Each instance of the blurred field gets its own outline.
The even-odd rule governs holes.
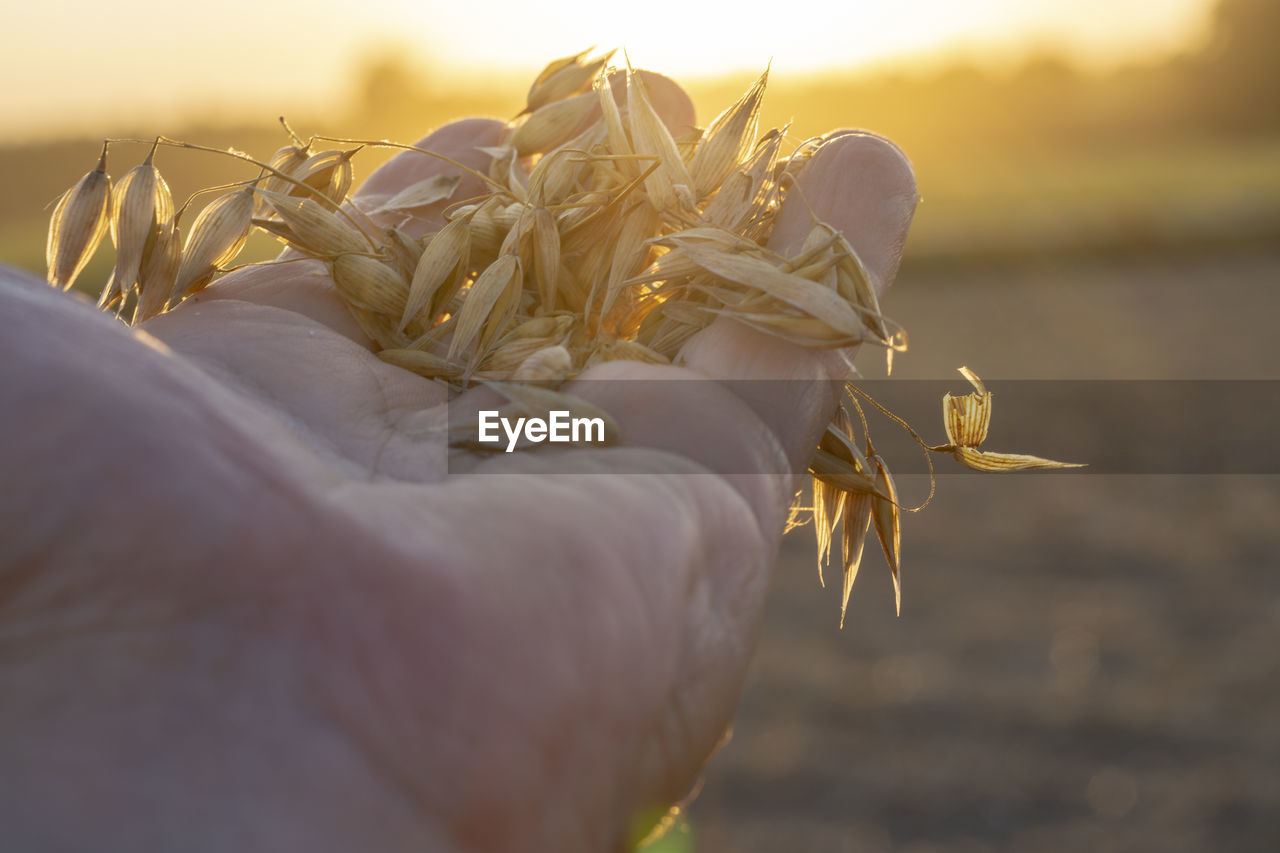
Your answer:
[[[844,631],[837,631],[838,589],[818,587],[811,530],[793,531],[785,544],[756,659],[731,742],[713,759],[690,818],[701,851],[952,851],[1275,851],[1280,841],[1280,478],[1256,476],[947,475],[929,509],[903,519],[904,593],[902,618],[894,619],[890,581],[878,552],[864,561]],[[947,272],[904,273],[887,305],[911,330],[918,347],[896,365],[904,376],[939,378],[963,360],[990,377],[1093,378],[1280,377],[1280,347],[1271,328],[1280,306],[1280,251],[1181,262],[1164,258]],[[903,487],[909,496],[923,494],[923,478],[911,477]],[[975,306],[997,306],[999,317],[976,320]],[[1214,328],[1238,331],[1234,346],[1219,342]]]
[[[733,741],[714,759],[691,815],[702,851],[947,851],[1272,851],[1280,844],[1280,586],[1275,573],[1280,486],[1273,478],[1106,478],[1083,475],[992,480],[951,477],[927,515],[906,524],[904,616],[895,620],[886,572],[864,570],[844,633],[835,631],[835,590],[817,590],[809,541],[793,537],[788,543]]]

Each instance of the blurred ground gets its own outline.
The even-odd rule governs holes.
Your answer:
[[[904,592],[902,616],[895,619],[887,568],[869,547],[842,632],[838,630],[838,569],[828,570],[828,588],[818,588],[811,529],[797,530],[786,539],[755,663],[730,743],[714,758],[690,815],[699,851],[1120,851],[1274,851],[1280,844],[1280,478],[1255,476],[946,475],[932,506],[903,520]],[[905,271],[887,306],[912,331],[913,351],[896,363],[895,374],[939,379],[963,361],[991,378],[1275,378],[1280,375],[1280,346],[1274,338],[1280,253],[1047,262],[1027,266]],[[923,493],[923,477],[902,484],[908,496]]]

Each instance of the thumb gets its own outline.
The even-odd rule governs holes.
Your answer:
[[[877,294],[883,294],[896,274],[918,198],[913,171],[904,153],[886,138],[864,132],[842,131],[829,135],[796,180],[775,225],[768,247],[784,255],[798,250],[811,228],[813,216],[842,232],[866,266]],[[839,351],[811,349],[761,332],[723,316],[689,340],[678,358],[690,369],[719,380],[784,380],[764,382],[735,382],[733,388],[778,437],[794,471],[803,471],[813,450],[836,408],[840,381],[849,374],[848,360],[855,348]]]

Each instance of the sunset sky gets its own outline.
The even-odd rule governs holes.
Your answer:
[[[389,45],[417,51],[419,61],[446,81],[482,82],[512,72],[528,74],[550,59],[593,45],[626,47],[633,63],[683,77],[761,68],[772,59],[775,75],[790,75],[957,54],[992,63],[1041,47],[1060,49],[1089,64],[1104,65],[1171,52],[1200,38],[1211,0],[902,0],[898,2],[700,3],[653,0],[585,4],[554,0],[526,3],[497,0],[443,4],[429,0],[369,0],[361,4],[331,0],[225,0],[203,4],[156,0],[118,0],[113,4],[52,0],[8,5],[0,38],[0,72],[8,83],[0,100],[0,142],[120,126],[138,120],[162,118],[174,122],[258,111],[295,113],[344,103],[353,91],[352,67],[363,56]]]

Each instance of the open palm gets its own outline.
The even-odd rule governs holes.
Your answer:
[[[583,379],[689,379],[671,383],[580,383],[577,387],[620,423],[621,446],[494,455],[463,475],[448,461],[444,387],[378,360],[316,261],[236,272],[134,334],[80,302],[16,275],[3,276],[0,402],[4,490],[0,500],[0,823],[20,849],[180,850],[609,850],[687,791],[724,731],[738,698],[794,481],[778,471],[801,470],[836,402],[815,379],[839,376],[843,362],[719,320],[686,345],[680,368],[617,362],[593,368]],[[916,198],[911,171],[897,149],[874,135],[840,134],[828,141],[798,179],[816,215],[845,231],[883,288],[894,275]],[[480,168],[506,128],[499,121],[469,120],[445,127],[419,144]],[[356,199],[364,205],[449,166],[423,155],[404,154],[372,175]],[[811,214],[792,201],[774,229],[777,248],[804,240]],[[767,399],[743,399],[714,379],[791,378]],[[692,123],[686,100],[673,88],[663,101],[667,121]],[[431,230],[431,209],[413,227]]]

